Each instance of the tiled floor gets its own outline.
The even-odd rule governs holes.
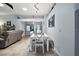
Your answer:
[[[30,38],[28,37],[26,37],[24,38],[12,45],[4,49],[0,49],[0,56],[35,56],[37,55],[33,52],[29,52],[29,50]],[[56,56],[58,55],[54,52],[49,53],[51,52],[49,52],[44,55],[45,56]]]

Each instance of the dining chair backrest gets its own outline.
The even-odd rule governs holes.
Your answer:
[[[43,37],[42,35],[38,36],[37,37],[36,42],[44,42]]]

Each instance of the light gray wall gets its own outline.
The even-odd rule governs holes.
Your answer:
[[[0,14],[0,22],[2,23],[6,23],[6,21],[12,21],[12,25],[13,24],[15,19],[14,16],[8,16],[10,15],[6,16],[8,15],[3,15],[1,16]]]
[[[24,32],[24,24],[20,21],[18,20],[20,19],[14,19],[14,20],[13,24],[14,23],[16,27],[16,30],[23,30]]]
[[[75,10],[74,5],[73,3],[67,4],[69,3],[65,4],[67,3],[57,3],[55,7],[48,16],[45,21],[45,23],[47,23],[46,27],[47,25],[46,29],[47,27],[47,33],[50,38],[54,41],[55,45],[55,49],[60,55],[69,56],[73,56],[74,54],[75,47],[74,49],[75,45],[74,47],[75,43],[75,25],[74,20],[75,22],[74,17],[74,8]],[[48,27],[48,19],[52,16],[53,16],[54,13],[55,15],[55,27],[51,28]]]
[[[18,20],[20,19],[18,19],[13,15],[3,15],[1,16],[0,14],[0,23],[2,23],[2,24],[7,22],[5,21],[11,21],[11,23],[15,25],[17,31],[18,30],[22,30],[23,25],[22,27],[23,24]]]
[[[48,16],[44,16],[43,25],[42,23],[43,27],[43,32],[46,33],[47,33],[47,24],[46,17]]]

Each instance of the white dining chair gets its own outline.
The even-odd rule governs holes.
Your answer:
[[[37,47],[40,47],[41,45],[43,53],[44,55],[44,41],[42,36],[40,37],[37,36],[37,39],[35,41],[35,53],[37,53]]]
[[[30,36],[30,51],[35,51],[34,48],[35,44],[36,36],[37,35],[33,34]]]

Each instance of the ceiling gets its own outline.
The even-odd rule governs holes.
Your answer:
[[[10,7],[6,6],[8,5],[0,6],[0,15],[12,15],[25,16],[32,17],[30,16],[35,17],[35,16],[39,17],[47,15],[50,11],[52,7],[54,4],[55,3],[10,3],[13,7],[13,11]],[[25,10],[24,12],[22,8],[27,8],[26,12]],[[36,8],[35,6],[36,4]],[[37,14],[36,12],[37,10]]]

